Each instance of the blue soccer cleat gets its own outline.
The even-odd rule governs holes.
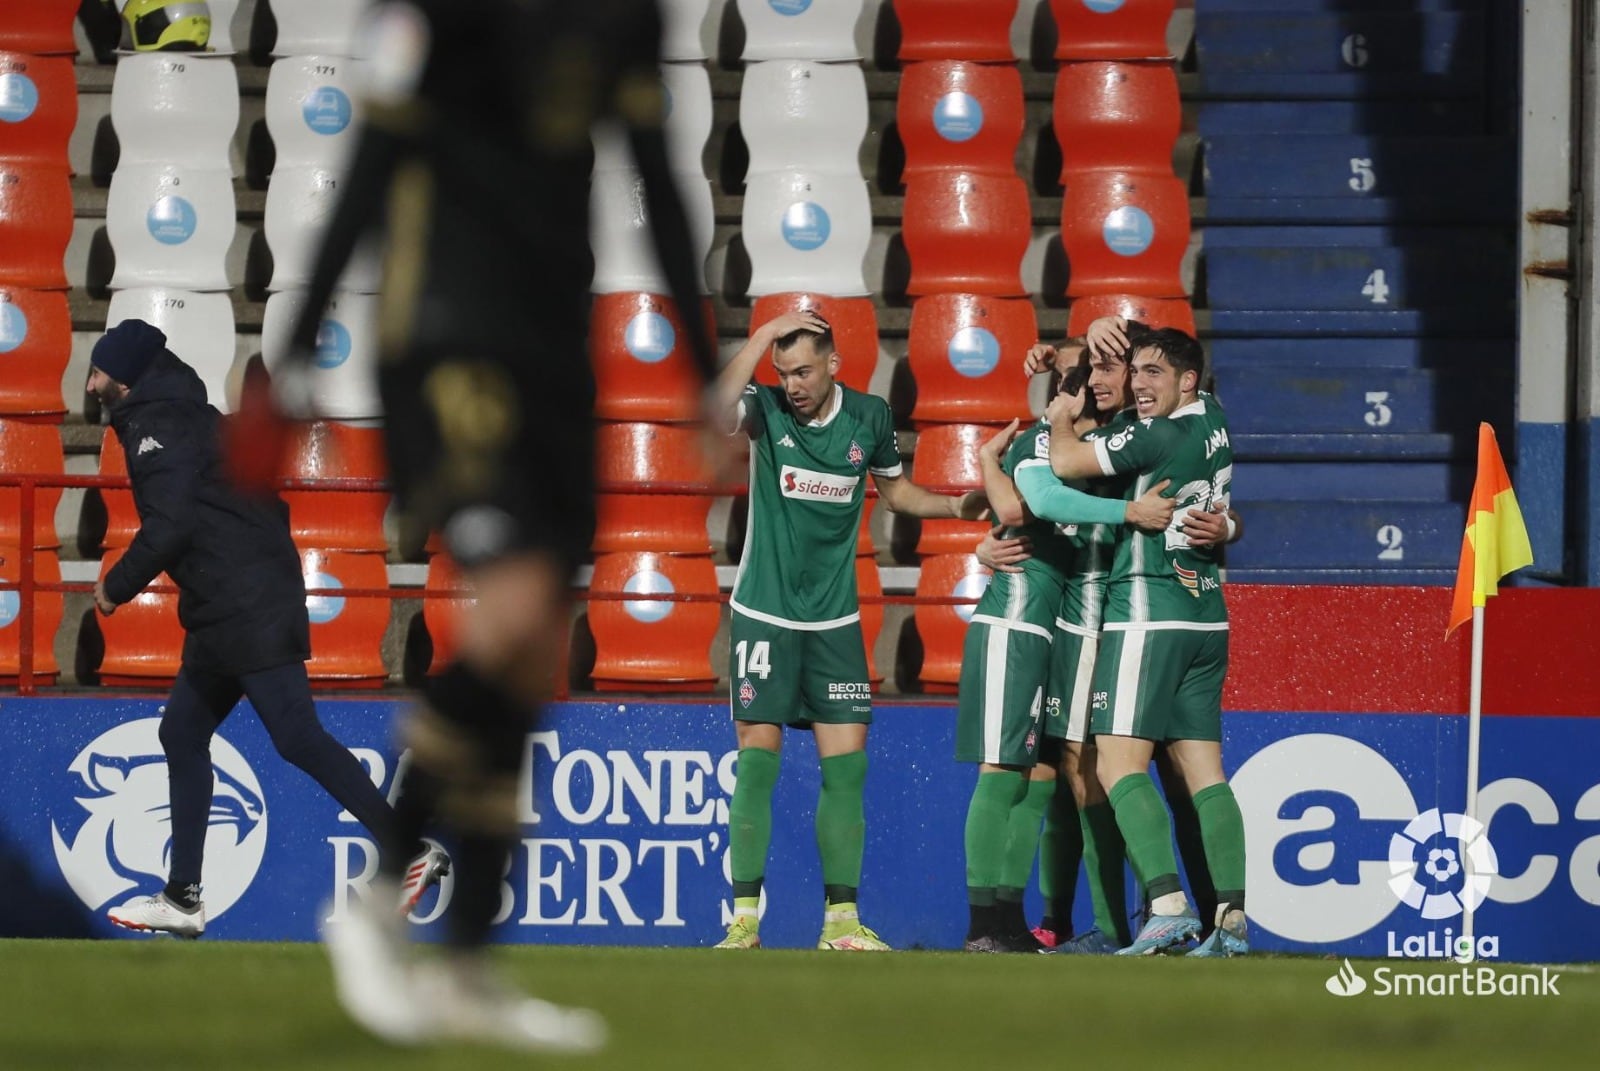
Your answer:
[[[1202,928],[1199,918],[1192,914],[1176,915],[1152,915],[1131,944],[1117,951],[1116,955],[1131,956],[1152,955],[1186,943],[1197,938]]]
[[[1188,952],[1187,956],[1201,958],[1227,958],[1247,955],[1250,950],[1247,933],[1243,925],[1234,930],[1220,925],[1210,936],[1196,948]]]
[[[1114,955],[1120,947],[1115,939],[1096,927],[1060,943],[1052,950],[1052,954],[1069,955]]]

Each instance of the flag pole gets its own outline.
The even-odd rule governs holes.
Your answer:
[[[1473,867],[1470,841],[1477,828],[1477,803],[1479,780],[1483,653],[1484,599],[1474,599],[1473,615],[1468,736],[1466,802],[1465,816],[1472,823],[1468,836],[1461,841],[1465,881],[1463,898],[1465,910],[1462,935],[1468,943],[1468,949],[1473,948],[1475,906],[1472,895]]]

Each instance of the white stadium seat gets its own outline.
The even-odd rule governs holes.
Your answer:
[[[329,168],[310,166],[280,166],[275,169],[268,186],[263,230],[273,257],[273,274],[267,289],[273,291],[297,289],[307,286],[323,232],[336,206],[342,173]],[[364,292],[376,292],[381,274],[380,263],[370,246],[358,249],[340,281],[343,288]]]
[[[183,53],[139,53],[121,57],[115,68],[110,112],[120,147],[119,163],[177,163],[195,167],[229,168],[229,146],[239,121],[240,99],[236,69],[231,59]]]
[[[382,419],[382,407],[376,386],[378,296],[337,289],[333,295],[318,331],[312,395],[312,404],[319,417],[344,421],[369,421]],[[263,317],[261,341],[263,360],[269,372],[278,366],[288,352],[293,330],[305,305],[306,295],[303,290],[277,292],[269,295]]]
[[[358,94],[355,69],[358,62],[344,57],[318,56],[292,56],[275,60],[270,70],[266,90],[265,121],[276,151],[276,166],[319,166],[337,168],[344,166],[353,144]]]
[[[808,171],[754,173],[748,180],[743,204],[742,237],[751,265],[750,296],[801,291],[839,296],[868,295],[863,273],[864,258],[871,238],[871,208],[866,182],[859,176]]]
[[[775,60],[747,64],[741,90],[739,113],[740,130],[749,149],[749,172],[807,169],[846,173],[860,173],[859,150],[868,125],[868,98],[863,69],[856,63],[822,63],[799,60]]]
[[[235,358],[235,323],[231,296],[226,292],[205,293],[164,287],[137,287],[113,292],[109,302],[106,329],[129,319],[141,319],[161,329],[167,335],[167,348],[196,370],[205,385],[209,402],[224,412],[231,411],[232,402],[227,393],[228,378]]]
[[[113,175],[106,208],[106,228],[117,264],[110,285],[114,290],[149,285],[199,290],[227,289],[226,256],[235,236],[236,220],[232,175],[226,168],[197,168],[174,164],[163,165],[122,162]]]
[[[742,57],[745,61],[773,59],[854,60],[861,57],[855,32],[863,7],[863,0],[738,0],[737,7],[747,35]]]
[[[711,0],[661,0],[663,27],[662,58],[667,61],[702,61],[709,58],[710,52],[707,48],[707,16],[711,6]]]
[[[222,56],[231,55],[238,50],[232,32],[234,20],[240,6],[240,0],[208,0],[208,5],[211,15],[211,29],[208,47],[211,52]]]
[[[594,293],[633,291],[667,292],[667,284],[659,268],[650,232],[642,177],[631,168],[596,170],[591,189],[590,216],[590,238],[596,267],[591,288]],[[695,263],[701,267],[699,283],[703,292],[710,292],[703,274],[713,235],[714,217],[710,184],[702,173],[674,173],[673,177],[685,206],[695,250]],[[606,152],[607,159],[615,158],[614,152]],[[597,140],[597,161],[601,155]]]
[[[667,128],[672,165],[674,171],[704,174],[703,154],[712,128],[712,98],[708,73],[704,65],[696,63],[665,63],[661,68],[668,101]]]
[[[275,56],[312,55],[350,56],[355,54],[357,30],[371,0],[270,0],[270,7],[277,23],[277,38],[271,52]]]

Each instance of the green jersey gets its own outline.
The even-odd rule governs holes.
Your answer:
[[[1064,593],[1059,623],[1086,634],[1098,633],[1102,625],[1107,583],[1113,566],[1116,541],[1123,531],[1121,526],[1100,524],[1094,525],[1068,526],[1062,530],[1072,539],[1075,557]],[[1123,499],[1130,479],[1123,477],[1087,481],[1087,492],[1104,497]],[[1135,420],[1134,410],[1125,408],[1104,425],[1085,434],[1086,441],[1097,434],[1114,433]]]
[[[1013,626],[1030,626],[1049,638],[1074,555],[1073,546],[1060,525],[1034,517],[1021,525],[1008,527],[1006,537],[1027,536],[1031,541],[1032,557],[1023,562],[1019,573],[995,572],[973,614],[973,621]],[[1020,470],[1038,465],[1049,466],[1050,425],[1041,421],[1016,436],[1002,459],[1001,470],[1013,478]]]
[[[750,438],[749,517],[745,543],[730,602],[733,608],[753,619],[800,630],[831,629],[860,619],[855,569],[856,539],[865,500],[865,475],[898,477],[902,470],[890,409],[886,401],[836,383],[828,416],[819,422],[799,419],[780,388],[750,384],[740,402],[740,418]]]
[[[1226,628],[1227,617],[1216,560],[1216,547],[1191,547],[1180,521],[1189,508],[1209,509],[1229,506],[1233,462],[1225,414],[1215,398],[1203,392],[1195,401],[1162,418],[1118,422],[1089,434],[1105,476],[1134,476],[1124,495],[1130,502],[1164,479],[1172,481],[1167,493],[1176,499],[1172,524],[1159,534],[1126,529],[1118,542],[1108,591],[1104,622],[1105,626]]]

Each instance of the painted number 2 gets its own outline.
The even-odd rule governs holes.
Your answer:
[[[771,671],[769,659],[770,653],[770,641],[757,641],[753,643],[741,639],[735,646],[734,652],[737,663],[737,677],[742,678],[753,676],[763,680],[767,679]]]
[[[1404,559],[1403,540],[1403,530],[1396,525],[1384,525],[1378,529],[1376,534],[1377,542],[1384,548],[1377,555],[1379,561],[1398,561]]]

